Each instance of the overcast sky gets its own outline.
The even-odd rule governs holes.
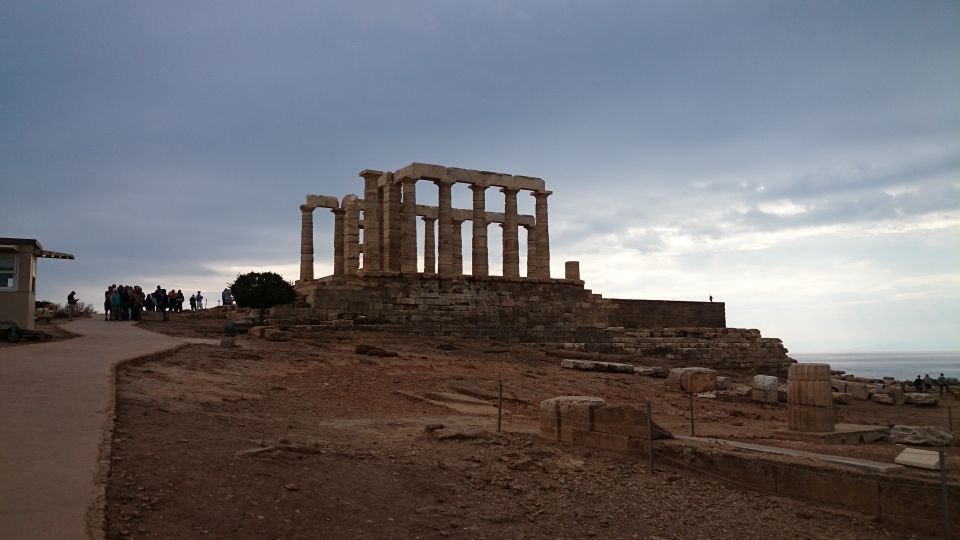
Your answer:
[[[553,276],[562,277],[564,260],[579,260],[587,287],[608,297],[724,301],[729,326],[759,328],[765,336],[780,337],[792,352],[960,349],[960,3],[953,1],[665,1],[303,2],[87,2],[0,1],[0,236],[38,238],[46,249],[75,253],[77,261],[41,260],[37,298],[63,302],[71,288],[97,304],[110,282],[204,291],[211,300],[239,272],[269,269],[298,278],[300,205],[305,194],[362,193],[361,169],[395,170],[416,161],[542,177],[554,194],[550,199]],[[332,272],[332,215],[316,212],[317,276]],[[419,202],[436,202],[435,187],[421,184]],[[454,204],[469,208],[469,189],[456,187]],[[502,195],[489,189],[488,208],[502,210]],[[533,198],[521,195],[521,212],[533,213]],[[492,252],[499,248],[499,227],[490,226]],[[469,269],[469,228],[464,226],[465,266]],[[490,270],[499,273],[499,256],[493,253]]]

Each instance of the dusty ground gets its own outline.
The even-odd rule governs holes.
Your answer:
[[[279,344],[248,337],[238,337],[239,349],[193,344],[170,357],[123,367],[118,376],[117,421],[108,489],[107,538],[357,538],[579,538],[597,536],[611,538],[910,538],[909,529],[880,524],[870,518],[749,491],[669,467],[648,475],[645,463],[587,449],[543,442],[535,434],[538,401],[558,395],[595,395],[612,402],[638,403],[652,399],[654,420],[677,434],[687,434],[689,417],[687,397],[664,390],[662,379],[560,370],[559,359],[532,347],[509,347],[490,342],[353,332],[335,332]],[[822,446],[770,439],[768,433],[785,425],[785,406],[763,406],[740,399],[696,401],[697,435],[720,436],[890,461],[900,448],[891,444]],[[847,422],[943,424],[944,408],[885,407],[871,402],[857,402],[840,410]],[[166,323],[146,321],[144,327],[183,336],[216,338],[222,333],[223,319],[183,314]],[[495,391],[502,379],[504,391],[503,435],[496,434]],[[374,345],[400,354],[396,358],[355,355],[357,344]],[[480,397],[482,402],[442,394]]]
[[[34,330],[39,332],[43,332],[44,336],[26,335],[19,342],[13,343],[6,341],[6,339],[0,338],[0,349],[7,347],[23,346],[41,342],[70,339],[78,336],[63,329],[60,325],[68,323],[67,319],[56,318],[50,323],[44,323],[36,322]]]

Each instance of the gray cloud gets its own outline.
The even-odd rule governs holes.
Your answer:
[[[395,169],[415,160],[545,177],[553,191],[551,210],[557,248],[577,246],[598,235],[621,235],[624,249],[653,254],[667,246],[660,228],[699,238],[806,227],[916,218],[959,208],[956,181],[960,168],[960,109],[953,91],[960,86],[960,38],[955,27],[960,8],[955,2],[858,1],[838,3],[555,1],[452,3],[437,0],[402,3],[363,1],[341,4],[298,2],[269,5],[258,2],[137,4],[97,1],[74,4],[35,2],[7,6],[0,22],[0,184],[0,228],[6,236],[38,237],[49,248],[76,252],[83,260],[104,261],[113,277],[200,272],[219,260],[295,262],[299,221],[297,206],[305,193],[346,194],[362,190],[356,173],[363,168]],[[70,279],[101,282],[94,267],[79,263],[54,270],[41,287],[68,288]],[[759,210],[782,199],[810,208],[806,213],[779,217]],[[318,216],[317,245],[322,251],[331,223]],[[892,197],[883,191],[906,186],[913,189]]]

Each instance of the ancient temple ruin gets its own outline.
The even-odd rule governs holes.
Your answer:
[[[657,300],[608,299],[585,288],[576,261],[566,261],[564,277],[551,277],[548,199],[551,193],[540,178],[419,163],[413,163],[396,171],[362,170],[363,198],[353,194],[344,196],[308,195],[301,209],[300,275],[295,286],[302,300],[296,305],[271,309],[272,323],[300,329],[333,328],[373,329],[427,335],[451,335],[540,345],[573,350],[647,356],[654,354],[669,361],[722,368],[781,371],[791,362],[779,338],[762,338],[758,330],[726,328],[724,303]],[[315,278],[313,215],[318,208],[329,209],[334,214],[333,274]],[[487,231],[492,222],[502,226],[503,276],[489,275]],[[453,208],[450,194],[455,183],[466,183],[473,192],[472,209]],[[471,222],[471,272],[464,273],[462,223]],[[417,205],[417,185],[438,189],[438,206]],[[493,188],[503,193],[503,212],[486,208],[486,190]],[[519,227],[527,229],[527,266],[525,276],[520,273]],[[526,192],[535,199],[534,215],[518,214],[519,193]],[[419,271],[417,218],[424,220],[423,272]]]
[[[392,173],[368,169],[359,172],[364,182],[364,199],[349,194],[341,199],[323,195],[307,195],[305,204],[300,206],[302,215],[300,284],[314,280],[313,212],[318,208],[329,208],[335,216],[333,276],[398,272],[413,273],[418,271],[417,217],[422,219],[425,227],[424,248],[424,274],[450,277],[463,275],[462,228],[463,222],[470,222],[472,233],[472,276],[489,276],[487,233],[488,225],[495,222],[503,227],[503,277],[520,277],[519,256],[520,251],[518,230],[521,226],[527,230],[527,278],[550,279],[550,258],[547,198],[552,192],[545,190],[544,180],[538,178],[417,163],[413,163]],[[454,183],[466,183],[473,192],[472,209],[452,208],[451,194]],[[438,206],[417,205],[417,183],[421,181],[434,184],[438,192]],[[487,188],[499,189],[504,197],[504,212],[490,212],[485,208]],[[535,197],[535,216],[517,214],[517,197],[522,190]]]

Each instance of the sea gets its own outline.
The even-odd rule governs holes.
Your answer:
[[[888,376],[901,380],[913,380],[918,375],[923,376],[928,374],[935,379],[943,372],[945,376],[960,378],[960,351],[936,351],[934,352],[856,352],[834,353],[789,353],[790,357],[795,359],[799,362],[824,363],[830,364],[832,370],[841,370],[849,374],[867,378],[880,378]]]

